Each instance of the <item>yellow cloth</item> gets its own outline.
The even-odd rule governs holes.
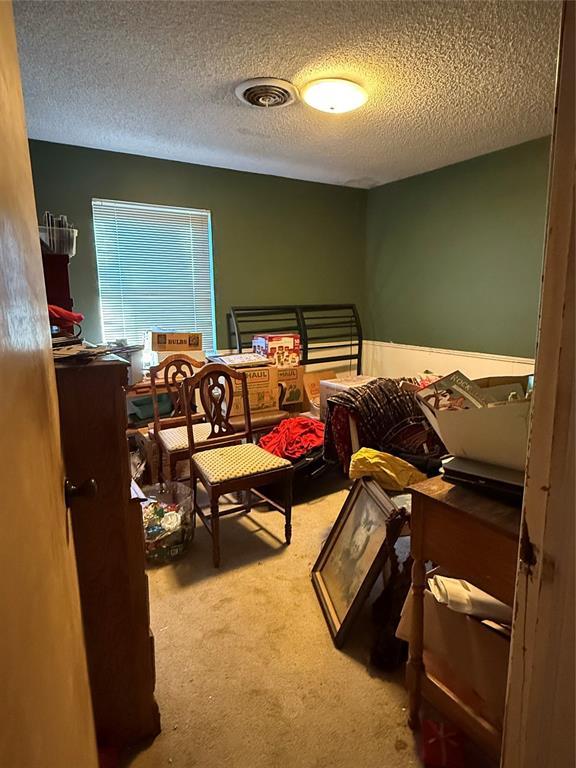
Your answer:
[[[372,476],[385,490],[400,491],[408,486],[425,480],[426,476],[406,461],[387,453],[368,448],[362,448],[352,456],[349,471],[350,478],[355,479],[365,476]]]

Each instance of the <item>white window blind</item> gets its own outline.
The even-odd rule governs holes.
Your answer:
[[[210,211],[98,199],[93,199],[92,206],[104,341],[127,339],[129,343],[142,344],[146,330],[156,327],[177,331],[202,333],[204,350],[215,349],[214,298]]]

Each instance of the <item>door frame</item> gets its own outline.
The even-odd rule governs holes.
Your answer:
[[[574,655],[575,596],[574,583],[575,496],[574,465],[575,422],[574,403],[574,270],[575,104],[575,2],[564,0],[560,39],[544,266],[536,360],[534,400],[531,421],[521,533],[501,766],[505,768],[544,768],[549,765],[571,765],[574,758]]]

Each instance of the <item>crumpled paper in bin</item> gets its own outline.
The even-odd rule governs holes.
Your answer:
[[[362,448],[351,457],[349,474],[351,479],[355,479],[365,476],[373,477],[386,491],[401,491],[410,485],[426,480],[426,476],[410,464],[394,455],[368,448]]]

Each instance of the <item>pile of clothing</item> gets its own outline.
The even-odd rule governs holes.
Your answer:
[[[339,462],[344,470],[348,470],[352,453],[349,419],[353,418],[357,427],[360,446],[390,453],[400,457],[427,474],[434,474],[440,465],[440,456],[446,453],[446,449],[421,411],[413,392],[402,387],[404,380],[378,378],[360,387],[340,392],[329,398],[326,422],[324,454],[327,460]]]
[[[324,442],[324,423],[311,418],[300,416],[284,420],[269,433],[261,438],[259,442],[260,447],[277,456],[294,461],[304,456],[313,450],[322,446]]]

